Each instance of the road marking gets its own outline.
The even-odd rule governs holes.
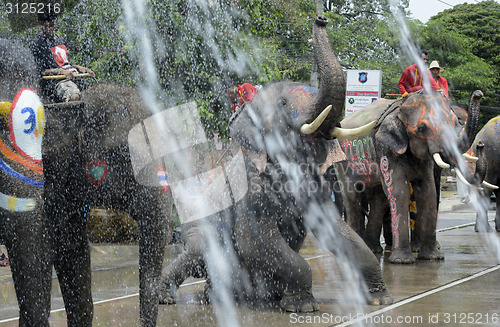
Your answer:
[[[350,326],[357,323],[361,322],[367,319],[378,315],[386,312],[428,296],[469,281],[482,276],[500,269],[500,265],[498,265],[493,267],[489,268],[467,277],[453,281],[442,286],[436,288],[416,295],[375,311],[362,316],[362,317],[340,324],[332,325],[338,327]]]

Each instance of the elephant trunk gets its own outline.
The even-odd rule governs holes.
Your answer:
[[[488,167],[487,159],[484,153],[485,149],[484,150],[485,145],[483,141],[479,141],[475,148],[475,152],[477,159],[474,167],[469,167],[470,169],[466,176],[462,175],[458,169],[457,172],[457,176],[462,182],[470,187],[474,186],[479,189],[481,186],[487,188],[495,190],[499,188],[498,186],[489,183],[485,180]]]
[[[315,21],[313,32],[313,37],[314,57],[318,67],[320,78],[320,86],[318,95],[314,98],[310,105],[306,110],[311,116],[306,118],[310,123],[318,116],[330,105],[332,105],[332,109],[324,121],[317,130],[326,137],[331,138],[331,132],[335,126],[339,123],[343,108],[346,89],[344,73],[340,64],[331,46],[327,36],[326,27],[328,20],[323,16],[318,16]]]
[[[484,179],[486,175],[487,165],[486,157],[484,155],[484,142],[479,141],[475,147],[474,155],[477,159],[473,165],[471,163],[465,176],[458,171],[457,172],[457,176],[464,184],[469,185],[473,185],[478,187]]]
[[[461,136],[459,142],[459,148],[462,153],[466,152],[471,145],[477,133],[479,124],[480,108],[480,101],[484,94],[479,90],[477,90],[472,94],[468,111],[468,116],[467,121],[461,133]]]
[[[476,150],[476,155],[478,159],[476,163],[476,167],[475,178],[478,184],[485,180],[487,168],[488,164],[487,163],[486,157],[484,154],[484,142],[481,141],[477,143]]]

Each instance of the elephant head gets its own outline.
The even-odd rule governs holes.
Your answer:
[[[340,64],[329,43],[326,30],[327,21],[325,17],[319,16],[315,22],[313,32],[314,57],[318,65],[321,83],[319,90],[313,87],[299,83],[289,82],[280,82],[269,85],[257,93],[251,103],[247,103],[231,117],[229,124],[230,135],[234,138],[243,146],[259,152],[266,151],[270,156],[275,148],[270,142],[280,136],[287,140],[292,138],[307,139],[310,144],[316,144],[317,161],[323,161],[326,156],[328,150],[323,141],[335,138],[346,132],[337,126],[341,117],[344,103],[345,89],[345,78]]]
[[[500,133],[498,131],[500,128],[499,115],[488,122],[477,134],[466,154],[471,157],[476,158],[475,162],[469,162],[467,173],[463,174],[459,171],[457,171],[457,176],[462,182],[470,187],[473,185],[479,189],[481,185],[485,188],[491,190],[496,190],[499,188],[496,184],[498,182],[491,173],[487,176],[488,171],[495,170],[494,166],[498,159],[498,142]]]
[[[0,39],[0,101],[12,101],[18,90],[23,87],[34,87],[36,84],[38,73],[37,75],[36,65],[32,55],[28,49],[24,47],[19,43],[4,39]]]
[[[479,116],[479,102],[483,94],[478,89],[472,95],[467,117],[465,124],[463,114],[457,115],[458,110],[449,100],[438,93],[434,94],[427,94],[419,93],[400,100],[399,110],[390,111],[375,136],[380,145],[389,148],[397,154],[402,156],[409,149],[414,157],[423,160],[432,157],[438,166],[442,168],[447,168],[451,165],[458,166],[458,155],[466,151],[477,132]],[[452,150],[451,144],[457,145],[456,151]]]

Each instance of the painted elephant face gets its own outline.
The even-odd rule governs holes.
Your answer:
[[[409,141],[409,145],[416,158],[423,159],[428,158],[429,154],[440,153],[444,152],[444,141],[458,142],[458,136],[462,128],[456,115],[451,109],[449,100],[441,96],[422,95],[413,97],[404,103],[401,108],[401,116],[408,130]],[[444,138],[447,134],[450,138]]]
[[[400,110],[391,113],[386,127],[378,132],[380,142],[398,154],[403,154],[409,149],[416,158],[426,160],[432,156],[442,168],[449,168],[448,164],[458,165],[459,157],[464,151],[464,144],[468,144],[469,135],[475,133],[474,127],[477,123],[477,118],[479,114],[479,101],[482,95],[481,91],[475,91],[472,97],[469,113],[472,117],[469,122],[464,124],[465,118],[463,112],[453,107],[449,100],[439,94],[417,94],[409,96],[402,104]],[[381,135],[389,130],[392,135],[388,138]]]
[[[318,93],[318,89],[297,83],[275,83],[258,92],[252,103],[246,103],[232,118],[229,125],[230,135],[238,141],[244,147],[257,152],[265,151],[272,156],[281,148],[289,146],[298,148],[300,143],[306,142],[308,148],[312,145],[320,146],[320,140],[325,138],[320,132],[309,135],[305,135],[300,132],[300,128],[309,121],[310,113],[305,111]],[[287,145],[282,143],[287,141]]]

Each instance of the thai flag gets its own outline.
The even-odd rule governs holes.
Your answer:
[[[157,166],[157,174],[160,185],[161,186],[163,191],[165,192],[169,192],[170,190],[169,184],[167,178],[164,166]]]

